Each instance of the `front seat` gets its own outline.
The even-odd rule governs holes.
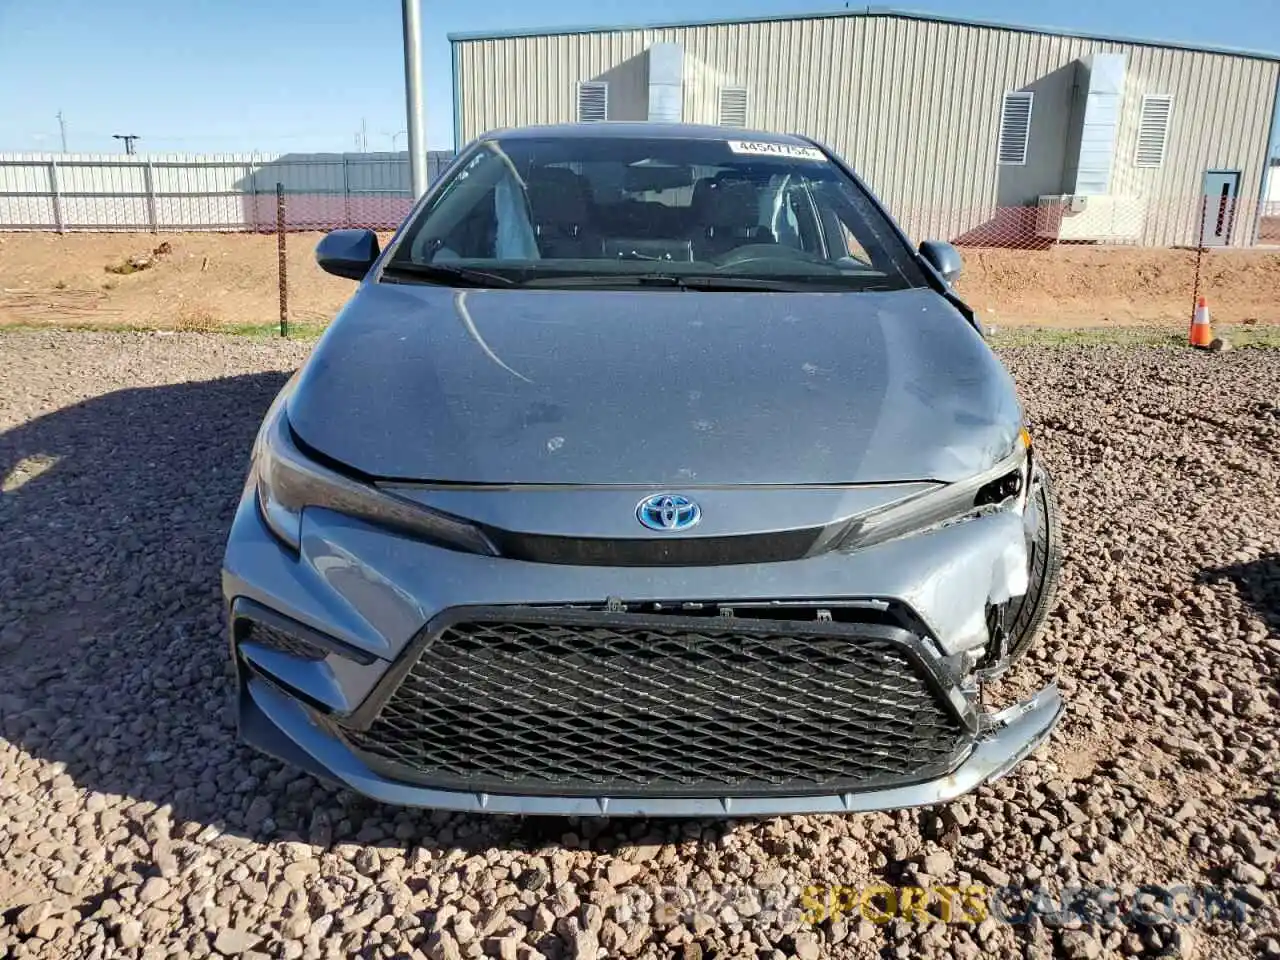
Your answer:
[[[600,256],[600,241],[594,224],[590,188],[584,178],[568,169],[557,167],[537,167],[530,170],[526,182],[532,223],[539,251],[543,257],[557,259],[591,258]]]
[[[699,181],[695,186],[691,204],[692,215],[702,234],[701,238],[695,238],[695,254],[699,260],[712,260],[733,249],[748,244],[777,242],[770,228],[760,225],[760,185],[750,180],[726,178],[722,176],[715,179]]]

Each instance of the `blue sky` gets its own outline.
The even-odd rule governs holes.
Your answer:
[[[363,123],[368,149],[392,149],[393,135],[405,128],[399,0],[0,0],[0,151],[58,150],[58,110],[65,115],[70,150],[118,152],[112,133],[138,134],[144,151],[283,151],[352,150]],[[513,0],[423,0],[425,70],[429,147],[452,147],[450,32],[743,16],[844,9],[844,2],[787,0],[569,0],[542,6]],[[1137,0],[1086,0],[1040,5],[1018,0],[922,0],[899,5],[941,14],[1280,52],[1280,19],[1275,0],[1166,0],[1158,5]],[[402,132],[393,142],[403,150]]]

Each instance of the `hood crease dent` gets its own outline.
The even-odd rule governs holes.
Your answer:
[[[454,303],[455,311],[469,334],[485,354],[495,363],[516,377],[528,383],[533,382],[509,366],[495,353],[481,335],[467,307],[466,302],[468,291],[463,289],[455,292]]]

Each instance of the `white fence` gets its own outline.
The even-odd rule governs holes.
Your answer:
[[[117,155],[57,153],[0,154],[0,230],[77,231],[182,231],[199,230],[258,231],[275,229],[277,184],[283,185],[288,229],[364,226],[390,230],[399,224],[413,203],[407,152],[333,154],[159,154]],[[433,181],[452,159],[451,151],[429,153],[428,176]]]

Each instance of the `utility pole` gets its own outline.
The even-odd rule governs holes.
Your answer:
[[[136,153],[134,146],[135,142],[140,139],[139,135],[130,135],[114,134],[113,139],[123,140],[125,147],[125,154],[132,155]]]
[[[362,117],[360,133],[360,146],[361,152],[367,152],[367,126],[365,118]]]
[[[420,0],[402,0],[408,143],[412,188],[415,199],[419,198],[426,192],[428,184],[427,153],[425,138],[425,115],[422,85],[421,22]]]
[[[61,141],[61,149],[63,153],[67,153],[67,144],[66,125],[63,113],[60,109],[56,115],[59,124]]]

